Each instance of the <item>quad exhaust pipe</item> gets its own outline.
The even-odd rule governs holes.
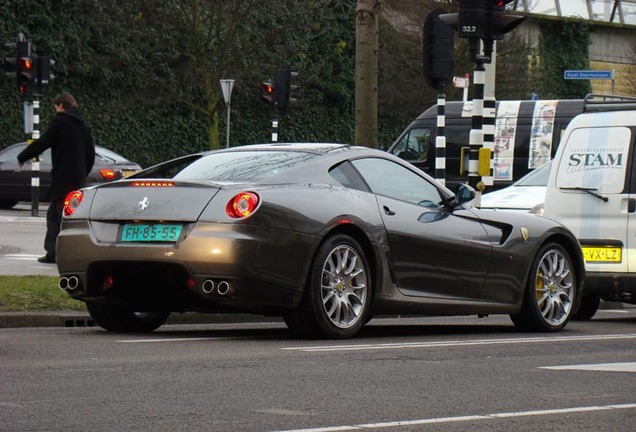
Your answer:
[[[228,295],[232,295],[236,293],[236,289],[227,281],[223,280],[219,281],[215,281],[211,279],[206,279],[203,283],[201,287],[202,291],[206,294],[212,296],[218,296],[222,297]]]
[[[71,276],[69,277],[61,277],[58,283],[58,287],[62,290],[69,290],[71,291],[76,289],[79,285],[79,278],[75,276]]]

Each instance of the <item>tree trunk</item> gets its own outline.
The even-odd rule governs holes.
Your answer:
[[[355,61],[356,67],[355,112],[355,144],[376,148],[378,147],[378,46],[379,22],[378,15],[380,7],[380,0],[357,0],[356,19],[356,57]]]

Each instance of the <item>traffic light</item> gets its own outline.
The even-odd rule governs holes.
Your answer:
[[[17,42],[7,43],[3,46],[13,52],[9,55],[4,57],[3,65],[4,71],[6,76],[11,76],[15,77],[17,86],[21,95],[29,95],[33,87],[34,73],[34,64],[30,54],[30,43],[25,40],[23,35],[19,33]]]
[[[35,66],[32,58],[28,52],[20,54],[20,50],[18,48],[18,55],[16,59],[16,73],[18,89],[21,95],[28,95],[32,93],[35,79]],[[27,42],[18,42],[19,45]]]
[[[273,106],[275,102],[275,88],[274,84],[270,81],[263,81],[260,86],[260,98],[263,103],[267,106]]]
[[[280,115],[286,115],[289,108],[290,104],[296,101],[292,96],[292,91],[298,87],[292,83],[292,78],[298,75],[296,72],[292,72],[290,67],[287,63],[277,71],[276,82],[276,106]]]
[[[524,21],[526,17],[513,15],[507,15],[505,12],[505,5],[513,1],[511,0],[491,0],[488,19],[487,37],[492,40],[497,39],[503,39],[503,35],[511,31]]]
[[[505,14],[505,5],[513,0],[459,0],[459,13],[441,14],[440,19],[453,29],[457,31],[459,37],[471,39],[490,39],[488,40],[500,39],[506,34],[518,26],[525,18],[521,16],[509,15]]]
[[[53,79],[54,75],[50,73],[51,66],[55,64],[54,60],[47,56],[37,56],[35,63],[35,84],[38,91],[42,93],[44,86],[48,85],[49,81]]]
[[[4,75],[15,78],[16,74],[16,42],[4,43],[4,48],[10,50],[10,54],[4,56],[3,63],[3,67]]]
[[[452,29],[439,18],[445,11],[437,9],[429,13],[423,26],[423,70],[424,76],[427,82],[432,88],[437,89],[441,86],[445,86],[452,79],[454,71],[454,35]]]

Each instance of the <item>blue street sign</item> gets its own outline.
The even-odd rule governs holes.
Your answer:
[[[614,79],[613,72],[608,70],[603,71],[599,70],[565,70],[564,73],[564,79],[580,79],[593,80],[591,79],[600,80],[609,80]]]

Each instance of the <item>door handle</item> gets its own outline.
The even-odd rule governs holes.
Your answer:
[[[629,198],[628,201],[628,212],[632,213],[636,212],[636,198]]]
[[[383,205],[383,209],[386,215],[391,216],[395,215],[396,213],[389,208],[389,207],[385,205],[384,207]]]

